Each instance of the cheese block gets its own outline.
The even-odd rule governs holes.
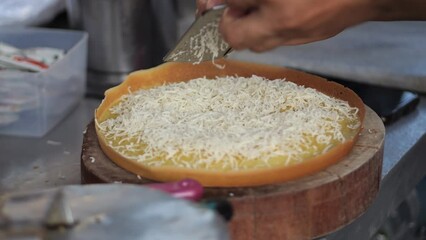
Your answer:
[[[120,166],[138,175],[157,181],[167,181],[189,178],[197,179],[205,186],[254,186],[287,181],[316,172],[338,161],[349,152],[355,141],[361,128],[364,115],[364,106],[361,100],[350,90],[340,85],[312,75],[293,70],[278,67],[221,59],[215,63],[205,62],[195,65],[188,63],[166,63],[155,68],[134,72],[120,85],[107,91],[104,100],[96,111],[95,121],[97,133],[101,148],[109,158]],[[217,63],[225,68],[217,68]]]

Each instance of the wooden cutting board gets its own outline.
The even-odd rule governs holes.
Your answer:
[[[351,153],[338,163],[324,170],[313,175],[289,182],[257,187],[231,188],[205,188],[204,198],[225,198],[232,203],[234,210],[234,216],[229,225],[233,240],[262,240],[266,239],[295,240],[311,239],[325,235],[338,229],[349,223],[362,214],[374,199],[378,191],[381,177],[385,128],[380,118],[370,108],[366,107],[366,115],[363,129],[360,136]],[[81,158],[81,175],[83,184],[96,183],[122,183],[143,184],[152,182],[118,167],[102,151],[99,146],[93,121],[88,127],[84,135]]]

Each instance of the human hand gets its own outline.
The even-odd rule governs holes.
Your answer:
[[[221,21],[220,29],[224,38],[233,49],[238,50],[248,49],[257,52],[263,52],[282,45],[296,45],[325,39],[334,36],[347,28],[366,21],[373,20],[426,20],[426,0],[382,0],[378,1],[372,0],[259,0],[197,0],[197,9],[198,15],[216,5],[225,3],[229,6],[225,11]]]
[[[352,0],[348,1],[336,0],[227,0],[228,9],[224,12],[221,24],[221,33],[230,46],[236,50],[249,49],[256,52],[261,52],[269,50],[282,45],[293,45],[306,43],[324,39],[334,36],[346,28],[362,22],[372,17],[374,12],[370,11],[369,0]]]

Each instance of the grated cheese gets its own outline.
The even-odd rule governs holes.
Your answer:
[[[202,27],[198,33],[193,35],[189,40],[189,46],[188,51],[178,51],[170,57],[175,61],[176,61],[180,55],[190,54],[197,59],[193,64],[200,64],[205,58],[205,56],[211,56],[211,60],[214,65],[219,68],[222,69],[226,66],[218,64],[213,61],[219,57],[219,53],[228,50],[229,46],[223,39],[219,31],[219,23],[220,19],[218,18],[217,20],[209,23]]]
[[[125,157],[150,166],[161,166],[168,165],[196,169],[241,170],[255,168],[261,168],[294,164],[316,155],[326,152],[353,135],[360,126],[357,116],[358,109],[350,106],[347,102],[330,97],[311,88],[306,88],[282,79],[268,80],[258,76],[248,78],[229,76],[212,80],[204,78],[194,79],[188,82],[165,85],[150,89],[146,89],[124,95],[116,105],[110,108],[111,115],[105,121],[96,123],[111,147]]]

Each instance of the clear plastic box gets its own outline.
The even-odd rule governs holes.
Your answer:
[[[46,29],[40,28],[0,28],[0,42],[4,42],[20,48],[43,47],[49,47],[62,49],[66,50],[66,55],[51,66],[47,70],[38,73],[7,71],[0,71],[0,134],[7,135],[34,137],[42,137],[69,114],[84,96],[86,87],[87,47],[87,33],[79,31]]]

